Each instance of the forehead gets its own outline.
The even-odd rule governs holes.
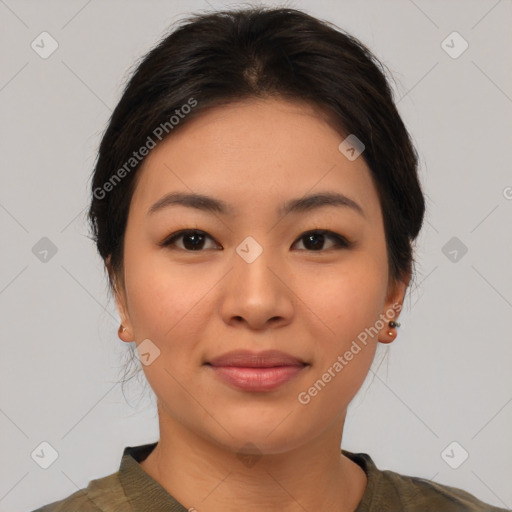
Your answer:
[[[317,189],[337,191],[350,196],[371,213],[379,203],[369,169],[361,156],[351,162],[338,148],[346,136],[334,129],[314,106],[304,103],[273,99],[243,101],[207,110],[187,122],[150,152],[143,163],[132,203],[133,208],[147,209],[166,192],[175,190],[213,195],[242,208],[256,204],[261,207],[304,195]]]

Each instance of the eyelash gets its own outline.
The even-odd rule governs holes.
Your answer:
[[[314,250],[300,249],[309,252],[324,252],[328,250],[334,249],[336,250],[352,248],[353,243],[344,237],[332,231],[323,229],[313,229],[305,232],[298,237],[294,243],[294,244],[306,237],[312,235],[323,235],[334,242],[334,246],[327,249]],[[175,246],[173,247],[175,241],[184,236],[197,234],[202,235],[213,240],[213,238],[203,231],[198,229],[185,229],[174,233],[158,244],[172,250],[178,250],[191,253],[198,252],[204,252],[204,249],[194,250],[183,249]]]

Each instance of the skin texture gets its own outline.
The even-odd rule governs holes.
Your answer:
[[[378,342],[390,343],[397,333],[386,324],[397,316],[387,318],[384,326],[322,390],[305,405],[297,401],[298,394],[309,389],[349,348],[357,336],[403,300],[409,281],[390,282],[382,212],[370,171],[362,157],[350,162],[337,148],[343,139],[310,105],[277,99],[241,101],[210,110],[184,125],[150,153],[144,162],[130,208],[124,247],[124,283],[118,285],[116,300],[125,331],[119,334],[123,342],[149,340],[160,349],[160,355],[143,369],[158,401],[160,442],[141,466],[183,505],[202,511],[239,510],[252,511],[355,510],[366,488],[366,477],[362,469],[339,452],[347,408],[368,374]],[[279,349],[310,363],[296,377],[271,392],[256,393],[238,390],[221,381],[203,362],[234,349],[264,350]],[[148,216],[147,210],[167,192],[202,193],[226,201],[234,210],[225,216],[176,204]],[[325,206],[305,212],[278,215],[277,209],[283,202],[322,191],[342,193],[358,203],[364,211],[364,216],[345,206]],[[183,237],[176,240],[174,248],[158,244],[180,229],[198,229],[208,234],[200,251],[185,250]],[[312,250],[303,233],[315,229],[328,229],[354,242],[350,248],[336,248],[333,240],[326,236],[322,250]],[[247,236],[253,237],[264,250],[256,260],[248,264],[235,250]],[[250,442],[259,458],[250,465],[239,454],[252,452],[245,445]]]

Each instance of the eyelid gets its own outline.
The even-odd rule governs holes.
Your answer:
[[[311,234],[318,234],[323,235],[327,238],[334,240],[335,245],[332,249],[349,248],[353,246],[355,243],[344,236],[333,231],[327,229],[317,228],[313,228],[301,233],[293,244],[294,245],[303,238]],[[320,253],[325,252],[330,249],[323,249],[324,250],[314,251],[310,250],[310,251],[305,250],[306,252],[315,253],[315,252]]]
[[[174,246],[173,242],[183,236],[190,234],[199,234],[204,236],[214,241],[218,244],[211,235],[204,231],[198,228],[186,228],[176,231],[168,236],[162,241],[157,244],[160,246],[165,247]],[[187,252],[204,252],[202,251],[188,251],[185,249],[177,248]]]
[[[322,235],[334,241],[334,246],[330,248],[318,250],[318,251],[303,249],[301,251],[312,253],[320,253],[335,249],[351,248],[355,243],[342,235],[331,230],[319,228],[312,228],[300,234],[293,243],[292,247],[298,242],[307,236],[314,234],[318,235]],[[202,235],[218,244],[213,237],[206,232],[198,228],[184,228],[173,233],[167,237],[161,242],[158,243],[159,246],[166,248],[174,248],[182,251],[191,253],[195,252],[199,253],[205,250],[191,251],[193,250],[182,249],[174,245],[174,241],[188,234],[198,234]]]

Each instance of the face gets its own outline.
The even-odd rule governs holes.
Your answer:
[[[367,375],[379,340],[386,343],[394,306],[402,302],[407,283],[390,283],[382,212],[370,172],[362,157],[351,161],[337,148],[343,139],[311,106],[274,99],[245,101],[210,110],[190,122],[150,152],[143,165],[130,207],[124,245],[124,285],[116,298],[125,330],[122,340],[137,342],[146,376],[158,400],[161,424],[181,425],[194,434],[236,452],[246,442],[254,443],[262,453],[280,453],[306,443],[335,426],[342,428],[347,407]],[[225,368],[208,364],[216,358],[234,350],[262,351],[279,350],[299,360],[300,364],[271,369]],[[175,193],[205,195],[215,201],[191,202],[161,199]],[[306,197],[338,194],[336,201]]]

